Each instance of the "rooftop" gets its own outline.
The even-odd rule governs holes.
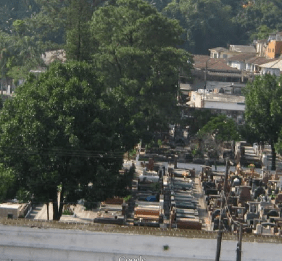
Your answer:
[[[248,63],[251,63],[257,65],[259,65],[274,61],[278,60],[276,59],[270,59],[263,57],[251,57],[253,58],[246,59],[247,64]]]
[[[245,103],[245,97],[243,96],[230,95],[226,94],[218,93],[209,93],[205,94],[205,100],[208,101],[216,101],[230,103]]]
[[[242,45],[230,45],[230,46],[229,50],[231,51],[243,53],[256,53],[256,50],[254,46]]]
[[[19,204],[7,203],[2,203],[4,204],[0,204],[0,208],[3,208],[1,209],[5,208],[8,209],[6,208],[11,209],[17,209],[21,208],[23,204]]]
[[[265,68],[276,68],[282,70],[282,60],[280,59],[278,59],[267,63],[261,64],[260,67]]]
[[[245,61],[252,58],[255,58],[256,54],[254,53],[249,54],[241,53],[243,54],[238,54],[232,57],[228,58],[229,61],[239,61],[237,62]]]
[[[237,73],[241,72],[237,69],[231,67],[226,64],[226,60],[222,58],[210,58],[209,56],[201,55],[194,55],[193,60],[194,58],[194,68],[199,69],[204,69],[207,67],[208,70],[218,71],[239,72]]]
[[[228,52],[229,50],[223,47],[217,47],[209,49],[209,51],[225,52]]]

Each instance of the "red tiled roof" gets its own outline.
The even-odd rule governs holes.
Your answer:
[[[256,54],[250,54],[242,53],[244,54],[239,54],[232,57],[228,58],[229,61],[239,61],[237,62],[245,61],[252,58],[256,57]]]
[[[209,56],[201,55],[194,55],[193,60],[194,58],[194,68],[201,69],[205,69],[207,65],[207,69],[209,70],[218,71],[231,71],[235,72],[238,71],[238,72],[240,71],[235,68],[233,68],[227,65],[226,60],[227,59],[219,58],[210,58]]]
[[[254,57],[246,60],[247,63],[251,63],[257,65],[263,64],[277,60],[278,59],[271,59],[263,57]]]

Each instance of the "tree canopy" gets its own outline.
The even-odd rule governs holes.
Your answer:
[[[197,135],[198,137],[202,138],[207,135],[211,136],[218,143],[220,143],[224,141],[235,141],[239,139],[239,133],[238,133],[235,121],[233,119],[229,118],[225,115],[218,115],[218,116],[211,118],[211,120],[206,123],[199,131]]]
[[[119,101],[121,113],[124,117],[124,122],[120,123],[128,129],[127,134],[149,130],[160,129],[167,126],[177,108],[178,76],[180,68],[189,73],[192,64],[190,55],[182,49],[178,48],[181,43],[181,34],[183,31],[177,20],[169,19],[160,13],[153,7],[141,0],[118,0],[115,5],[109,5],[98,9],[94,14],[91,23],[91,29],[93,37],[97,47],[93,59],[107,83],[108,87]]]
[[[272,169],[275,169],[275,157],[276,159],[275,143],[277,143],[279,134],[281,130],[282,116],[281,112],[282,110],[282,102],[281,104],[282,94],[281,77],[279,78],[273,75],[265,74],[267,75],[256,77],[254,81],[250,83],[248,83],[244,91],[246,107],[245,112],[245,117],[246,123],[249,127],[252,132],[260,141],[264,141],[268,142],[271,146],[272,150]]]
[[[53,219],[58,220],[62,213],[62,207],[65,202],[74,202],[78,199],[83,198],[91,202],[102,200],[114,194],[119,176],[119,171],[123,162],[123,145],[116,127],[118,120],[112,106],[113,102],[106,93],[102,81],[95,75],[93,67],[85,63],[77,63],[73,62],[64,64],[55,63],[50,66],[49,70],[38,78],[30,76],[24,85],[19,87],[14,98],[6,102],[0,116],[1,136],[0,143],[2,158],[6,167],[12,169],[19,186],[31,193],[35,199],[45,202],[53,201],[54,214]],[[60,196],[58,203],[58,192]]]

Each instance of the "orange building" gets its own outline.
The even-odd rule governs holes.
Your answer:
[[[265,54],[266,57],[271,59],[276,58],[278,58],[282,53],[282,41],[279,41],[273,40],[269,42],[266,49]]]

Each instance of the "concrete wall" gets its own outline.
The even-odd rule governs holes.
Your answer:
[[[214,109],[229,110],[240,111],[244,111],[245,109],[245,105],[234,103],[221,102],[215,101],[205,101],[204,104],[204,108]]]
[[[22,261],[26,260],[33,261],[97,261],[157,261],[168,260],[172,261],[197,260],[214,260],[216,247],[216,239],[205,239],[174,237],[123,234],[115,233],[90,232],[74,230],[47,229],[7,226],[0,225],[0,260],[5,260]],[[281,260],[281,244],[259,243],[250,243],[243,242],[243,249],[242,260],[246,261],[253,260],[261,261],[266,260],[276,261]],[[222,241],[221,261],[232,261],[236,260],[236,241]],[[169,250],[164,250],[163,245],[169,245]]]

